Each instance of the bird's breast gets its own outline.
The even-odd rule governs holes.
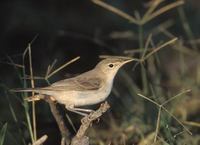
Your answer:
[[[104,84],[100,89],[96,90],[80,92],[78,92],[78,94],[74,102],[75,104],[75,106],[83,106],[96,104],[101,102],[105,100],[109,95],[111,91],[113,83],[111,82]]]

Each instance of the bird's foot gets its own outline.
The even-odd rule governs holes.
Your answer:
[[[65,107],[67,108],[66,109],[70,111],[78,114],[82,116],[86,116],[90,113],[94,111],[95,110],[90,109],[76,108],[74,106],[70,105]]]

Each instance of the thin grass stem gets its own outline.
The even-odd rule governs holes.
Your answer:
[[[182,22],[182,25],[186,34],[186,36],[187,36],[189,40],[194,40],[194,36],[189,24],[187,18],[183,9],[183,7],[179,7],[178,9],[178,13]],[[192,48],[196,50],[198,50],[198,48],[196,44],[197,43],[191,43]]]
[[[139,96],[149,101],[150,102],[151,102],[156,105],[159,106],[161,105],[159,104],[153,100],[141,94],[136,94]]]
[[[161,109],[163,108],[159,107],[157,119],[156,128],[154,140],[154,144],[157,140],[157,138],[159,131],[160,125],[161,113]]]
[[[25,113],[26,118],[29,132],[31,139],[31,140],[33,144],[35,140],[34,139],[33,129],[31,124],[31,120],[29,114],[29,107],[27,101],[24,100],[24,104],[22,105],[24,105]],[[23,53],[22,61],[23,67],[22,72],[23,70],[23,76],[26,76],[25,67],[25,58],[26,54],[28,51],[28,46]],[[27,83],[25,79],[23,81],[24,88],[27,88]],[[27,96],[27,94],[25,91],[24,96]]]
[[[200,122],[198,123],[199,122],[187,121],[183,121],[184,124],[196,127],[199,127],[200,129]]]
[[[137,20],[132,16],[124,12],[117,8],[113,7],[113,6],[106,3],[100,0],[90,0],[97,5],[98,5],[104,8],[105,9],[106,9],[118,15],[123,18],[128,20],[129,21],[135,24],[138,24],[138,20]]]
[[[80,60],[80,56],[79,56],[75,58],[70,61],[67,62],[61,66],[57,69],[55,70],[51,73],[46,75],[45,78],[47,80],[52,76],[58,72],[62,69],[74,62],[78,60],[79,58]]]
[[[146,53],[148,50],[149,45],[152,39],[152,34],[149,34],[147,40],[145,44],[144,51],[143,51],[141,59],[143,60],[144,56],[146,55]]]
[[[158,5],[164,1],[165,0],[154,0],[151,5],[150,7],[145,13],[143,17],[143,19],[147,19],[145,18],[149,17],[149,14],[150,16],[155,9],[156,9]]]
[[[178,94],[165,101],[165,102],[161,104],[163,106],[168,103],[172,101],[178,97],[182,95],[191,91],[192,90],[186,90],[182,92],[181,92]]]
[[[164,107],[162,106],[163,109],[172,117],[186,130],[191,136],[192,134],[192,132],[186,128],[184,124],[178,119],[170,112]]]
[[[144,60],[148,59],[151,55],[155,53],[162,48],[163,48],[173,43],[179,39],[177,38],[173,38],[175,39],[170,40],[156,48],[152,51],[147,54],[144,58]]]
[[[36,101],[32,101],[32,115],[33,129],[34,140],[36,141],[37,139],[37,132],[36,117],[35,102]],[[33,76],[32,61],[31,47],[31,43],[28,44],[29,59],[29,64],[31,83],[31,87],[34,88],[35,88]],[[34,96],[34,94],[36,93],[32,92],[32,96]]]
[[[158,16],[170,10],[171,9],[172,9],[184,4],[184,1],[180,0],[177,1],[172,3],[165,6],[154,12],[150,15],[149,16],[149,17],[144,18],[146,19],[142,19],[141,24],[144,24]]]
[[[192,134],[190,131],[190,130],[187,129],[182,122],[178,119],[170,112],[161,104],[161,105],[156,102],[153,100],[141,94],[136,94],[139,96],[151,102],[159,107],[160,110],[160,108],[163,109],[165,111],[173,118],[187,131],[191,136]],[[168,99],[171,101],[176,98],[176,97],[182,95],[180,94],[184,94],[182,93],[184,92],[180,93],[174,97],[171,97],[174,99]],[[189,90],[185,91],[186,92]],[[168,100],[167,102],[169,102]]]

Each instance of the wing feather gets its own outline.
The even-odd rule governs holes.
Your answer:
[[[46,89],[50,89],[64,91],[70,90],[79,91],[96,90],[100,89],[102,87],[102,83],[103,83],[101,78],[97,77],[77,77],[79,78],[69,79],[63,80],[55,83],[51,85],[52,86],[46,88]]]

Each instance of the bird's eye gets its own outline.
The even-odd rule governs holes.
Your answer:
[[[113,64],[109,64],[109,66],[111,69],[114,65]]]

